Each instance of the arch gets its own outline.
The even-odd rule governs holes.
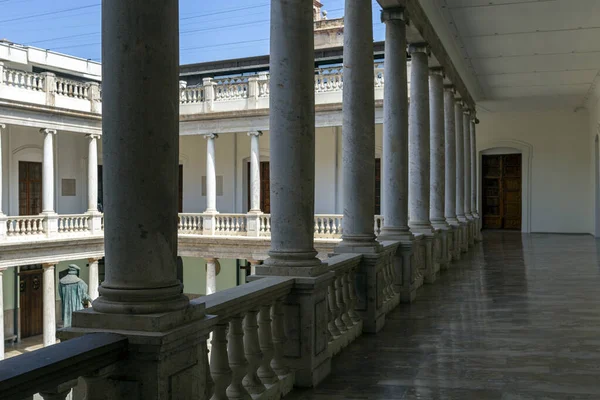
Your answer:
[[[596,238],[600,237],[600,135],[597,134],[595,137],[594,146],[594,168],[595,190],[594,189],[595,197],[595,229],[594,234]],[[598,130],[600,131],[600,125]]]
[[[530,143],[513,139],[491,140],[487,141],[482,138],[478,144],[479,145],[477,165],[478,188],[478,208],[483,215],[483,213],[481,201],[482,197],[480,180],[482,175],[482,156],[485,154],[506,154],[507,152],[520,153],[522,157],[522,231],[524,233],[531,233],[531,221],[532,179],[531,180],[532,169],[533,147]]]
[[[8,207],[8,211],[9,215],[19,215],[19,161],[39,162],[43,162],[43,150],[42,146],[33,144],[28,144],[16,148],[12,150],[11,157],[9,175],[9,194],[8,198],[9,202]]]

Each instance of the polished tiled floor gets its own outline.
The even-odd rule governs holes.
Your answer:
[[[488,232],[485,240],[433,284],[423,287],[414,305],[402,305],[388,315],[385,328],[378,335],[364,335],[334,359],[331,376],[314,391],[296,391],[288,397],[294,399],[406,399],[499,400],[600,399],[600,243],[590,236],[552,235],[522,235],[518,233]]]

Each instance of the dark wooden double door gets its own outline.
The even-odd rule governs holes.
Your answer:
[[[36,215],[40,214],[42,210],[42,163],[36,162],[19,161],[19,215],[25,216]]]
[[[482,194],[483,228],[488,229],[497,229],[520,230],[522,222],[522,158],[521,154],[509,154],[507,155],[484,155],[482,161]]]
[[[29,267],[22,267],[19,273],[19,296],[20,318],[20,326],[21,338],[39,335],[43,333],[43,272],[40,266],[31,266]]]

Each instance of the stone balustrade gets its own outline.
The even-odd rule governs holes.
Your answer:
[[[10,100],[91,113],[101,113],[101,91],[99,83],[60,77],[52,73],[36,73],[6,68],[0,61],[0,99]],[[202,83],[188,86],[186,81],[180,81],[180,115],[188,115],[215,112],[232,112],[251,109],[269,109],[270,77],[268,73],[261,72],[255,75],[244,75],[219,78],[204,78]],[[324,67],[315,69],[315,84],[316,104],[340,104],[342,99],[343,81],[342,66]],[[374,83],[376,100],[383,100],[384,74],[383,63],[374,64]]]
[[[18,237],[28,237],[45,234],[45,216],[19,216],[17,217],[8,217],[5,224],[0,225],[0,239],[2,236],[2,228],[4,228],[4,235],[9,238]]]
[[[58,233],[60,234],[71,233],[84,232],[91,231],[90,222],[92,217],[88,214],[82,214],[80,215],[60,215],[58,218]]]

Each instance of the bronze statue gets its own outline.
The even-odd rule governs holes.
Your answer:
[[[59,281],[59,292],[62,304],[63,327],[70,327],[72,314],[75,311],[83,309],[92,300],[88,294],[88,285],[83,280],[78,277],[78,272],[80,269],[77,265],[71,264],[68,269],[68,274]]]

